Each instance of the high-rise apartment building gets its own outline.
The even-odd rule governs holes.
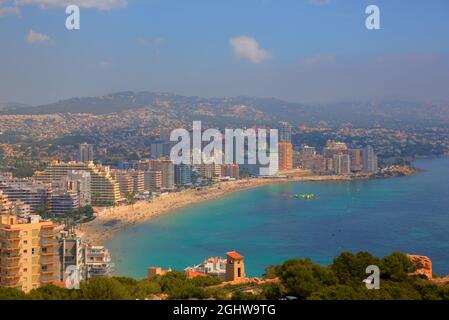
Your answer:
[[[0,190],[0,215],[9,214],[12,208],[12,205],[7,195],[3,193],[4,192]]]
[[[111,174],[114,179],[119,183],[120,192],[124,198],[131,194],[136,194],[140,192],[144,191],[145,183],[144,171],[131,169],[129,170],[121,170],[117,169],[115,170],[111,170]]]
[[[138,170],[128,170],[128,174],[132,177],[133,181],[133,191],[134,193],[138,193],[143,191],[145,190],[144,185],[144,171]]]
[[[160,171],[145,171],[144,174],[144,190],[153,192],[160,191],[162,188],[162,172]]]
[[[150,148],[150,152],[152,160],[153,159],[159,159],[165,157],[165,158],[169,158],[172,145],[172,142],[162,141],[159,141],[151,143]]]
[[[51,191],[49,187],[41,182],[38,182],[27,179],[15,179],[5,182],[0,182],[0,189],[3,193],[7,195],[9,201],[14,202],[18,200],[29,205],[32,214],[36,213],[40,209],[45,208],[48,204],[48,198]]]
[[[172,160],[166,159],[160,159],[156,160],[150,160],[150,170],[153,171],[160,171],[162,174],[162,189],[173,189],[174,187],[174,164]]]
[[[38,172],[34,175],[36,180],[46,183],[51,183],[54,181],[61,181],[61,178],[68,175],[71,171],[85,171],[90,173],[91,179],[91,197],[94,205],[107,205],[120,202],[124,199],[120,192],[119,184],[116,180],[112,178],[110,170],[108,166],[95,165],[91,162],[87,163],[73,162],[53,162],[44,171]]]
[[[309,170],[315,173],[317,173],[322,174],[327,172],[328,170],[327,165],[328,159],[325,158],[321,155],[301,155],[300,162],[300,167],[305,170]]]
[[[110,253],[109,253],[108,249],[103,246],[85,246],[85,254],[86,272],[87,278],[100,277],[107,277],[112,275],[113,271],[114,265],[111,261]]]
[[[44,285],[53,283],[59,281],[59,273],[57,243],[53,224],[49,221],[40,221],[40,216],[31,216],[28,221],[23,222],[11,215],[1,215],[0,220],[0,286],[4,287],[21,289],[26,292]]]
[[[83,143],[79,145],[79,161],[84,163],[91,162],[95,159],[94,158],[93,145],[85,143]]]
[[[117,181],[119,185],[120,192],[122,196],[122,197],[126,198],[128,195],[133,194],[133,190],[134,184],[132,176],[127,173],[126,171],[122,170],[111,170],[111,175],[113,179]]]
[[[30,205],[25,203],[20,200],[17,200],[11,203],[11,214],[15,215],[20,218],[28,218],[31,214],[31,207]]]
[[[280,141],[278,145],[279,160],[279,171],[290,170],[294,169],[293,168],[293,148],[291,142],[281,141]]]
[[[175,174],[175,184],[180,186],[191,185],[192,183],[192,168],[190,165],[186,164],[180,164],[174,166]]]
[[[203,163],[195,166],[197,171],[200,178],[209,180],[216,179],[220,178],[221,176],[222,171],[221,166],[220,164],[212,163]]]
[[[351,163],[351,171],[356,172],[358,172],[362,170],[362,150],[360,149],[350,149],[349,152]]]
[[[300,153],[301,156],[308,157],[315,156],[316,154],[316,149],[317,148],[306,145],[302,145]]]
[[[348,148],[346,144],[342,142],[330,141],[328,141],[323,151],[323,153],[324,157],[329,158],[333,158],[333,156],[341,153],[342,154],[346,154],[349,152]]]
[[[293,168],[296,169],[300,168],[301,160],[300,155],[300,151],[298,149],[294,148],[292,152],[293,152],[292,159]]]
[[[235,179],[239,179],[239,165],[237,164],[224,164],[222,165],[221,166],[221,176],[224,177],[229,177]]]
[[[334,166],[333,164],[334,169],[334,172],[338,175],[347,175],[351,173],[350,166],[350,156],[347,154],[343,154],[342,153],[334,155],[333,160]]]
[[[83,206],[91,205],[92,200],[91,185],[91,176],[89,172],[85,171],[70,171],[67,175],[62,177],[63,188],[64,188],[69,192],[78,193],[79,203],[80,207],[85,207]]]
[[[376,155],[372,146],[369,145],[364,148],[363,147],[362,156],[362,169],[364,173],[376,173],[378,170],[378,160]]]
[[[85,248],[84,250],[82,239],[73,234],[66,233],[61,233],[61,236],[58,240],[59,255],[60,277],[59,281],[65,282],[66,278],[68,274],[66,272],[69,266],[73,266],[79,271],[80,279],[78,280],[85,280],[87,277],[86,271],[85,256]]]
[[[80,206],[78,194],[74,192],[69,192],[65,190],[52,190],[49,196],[48,203],[50,212],[51,212],[57,215],[63,215],[72,211],[79,209]]]
[[[279,125],[279,141],[282,142],[287,142],[291,143],[292,131],[292,127],[289,123],[285,122],[280,122]]]

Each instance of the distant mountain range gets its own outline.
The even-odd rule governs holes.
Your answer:
[[[439,103],[428,103],[404,101],[358,101],[311,105],[283,101],[275,98],[236,97],[228,98],[204,98],[192,96],[182,96],[176,94],[144,91],[146,92],[120,92],[98,97],[73,98],[46,105],[36,106],[28,106],[17,104],[0,105],[0,114],[30,115],[64,113],[89,113],[100,115],[125,112],[131,110],[148,110],[152,112],[165,113],[169,117],[177,117],[184,120],[203,120],[219,125],[232,122],[245,123],[264,123],[268,124],[279,121],[288,121],[294,124],[315,124],[321,121],[327,122],[329,125],[347,123],[351,123],[355,125],[371,125],[375,123],[385,126],[407,124],[438,125],[449,125],[449,104]]]
[[[12,102],[6,102],[4,103],[0,102],[0,112],[4,113],[5,112],[16,112],[18,109],[23,108],[28,108],[31,106],[24,104]]]

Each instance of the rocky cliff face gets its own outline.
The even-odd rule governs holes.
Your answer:
[[[407,256],[415,265],[417,269],[415,272],[410,275],[422,275],[426,276],[430,281],[432,278],[432,264],[431,260],[427,257],[426,256],[412,255],[407,255]]]

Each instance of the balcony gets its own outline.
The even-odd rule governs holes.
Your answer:
[[[88,272],[89,276],[94,276],[92,277],[98,276],[96,277],[105,276],[110,276],[112,274],[112,270],[108,269],[97,269],[95,270],[89,270]]]
[[[49,227],[43,227],[40,233],[40,237],[43,238],[54,238],[56,235],[54,231],[53,226]]]
[[[46,234],[41,233],[40,237],[43,238],[54,238],[57,236],[53,233],[49,234],[44,233]]]
[[[20,264],[21,265],[18,260],[6,261],[2,260],[0,263],[0,271],[1,269],[12,268],[20,268]]]
[[[50,275],[51,276],[47,275],[43,275],[40,277],[40,281],[42,285],[51,284],[56,281],[57,281],[56,276]]]
[[[43,257],[49,257],[57,255],[57,251],[47,250],[46,252],[42,252],[41,255]]]
[[[20,240],[20,230],[2,229],[2,231],[0,235],[0,241],[7,241],[16,240]]]
[[[57,243],[55,239],[51,239],[45,238],[46,239],[41,239],[40,244],[43,247],[53,247],[57,245]]]
[[[0,253],[0,261],[14,261],[19,260],[21,256],[19,252],[15,252],[15,253],[8,251],[9,252]]]
[[[21,247],[20,243],[15,244],[5,245],[0,246],[2,253],[15,252],[13,251],[20,252]]]
[[[0,287],[11,288],[16,288],[21,289],[21,282],[17,279],[12,279],[14,280],[9,279],[5,279],[2,278],[1,282],[0,280]]]
[[[15,248],[19,248],[20,246],[20,238],[15,239],[17,240],[5,240],[0,242],[0,248],[4,249]]]
[[[52,265],[57,264],[58,260],[55,256],[43,256],[40,261],[40,264],[43,265]]]
[[[20,238],[18,234],[16,235],[4,235],[0,236],[0,241],[20,241],[21,238]]]
[[[47,270],[41,270],[41,274],[44,275],[51,275],[57,272],[59,272],[59,270],[57,268],[53,267],[49,268],[45,269]]]
[[[2,273],[0,274],[0,278],[8,280],[13,280],[20,279],[21,275],[20,269],[15,271],[10,271],[7,273]]]

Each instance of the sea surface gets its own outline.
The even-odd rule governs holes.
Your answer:
[[[417,160],[414,165],[424,170],[412,176],[364,181],[340,182],[309,182],[272,185],[235,193],[219,199],[192,205],[125,230],[106,243],[116,265],[116,274],[142,278],[146,275],[146,267],[158,266],[180,270],[198,263],[211,256],[225,256],[225,252],[234,250],[244,254],[247,275],[260,277],[268,265],[280,263],[290,258],[311,258],[314,262],[326,265],[332,262],[333,257],[344,251],[368,251],[378,256],[383,256],[395,251],[429,256],[433,262],[434,272],[441,274],[449,274],[449,158]],[[317,196],[314,200],[295,200],[291,195],[311,192]]]

